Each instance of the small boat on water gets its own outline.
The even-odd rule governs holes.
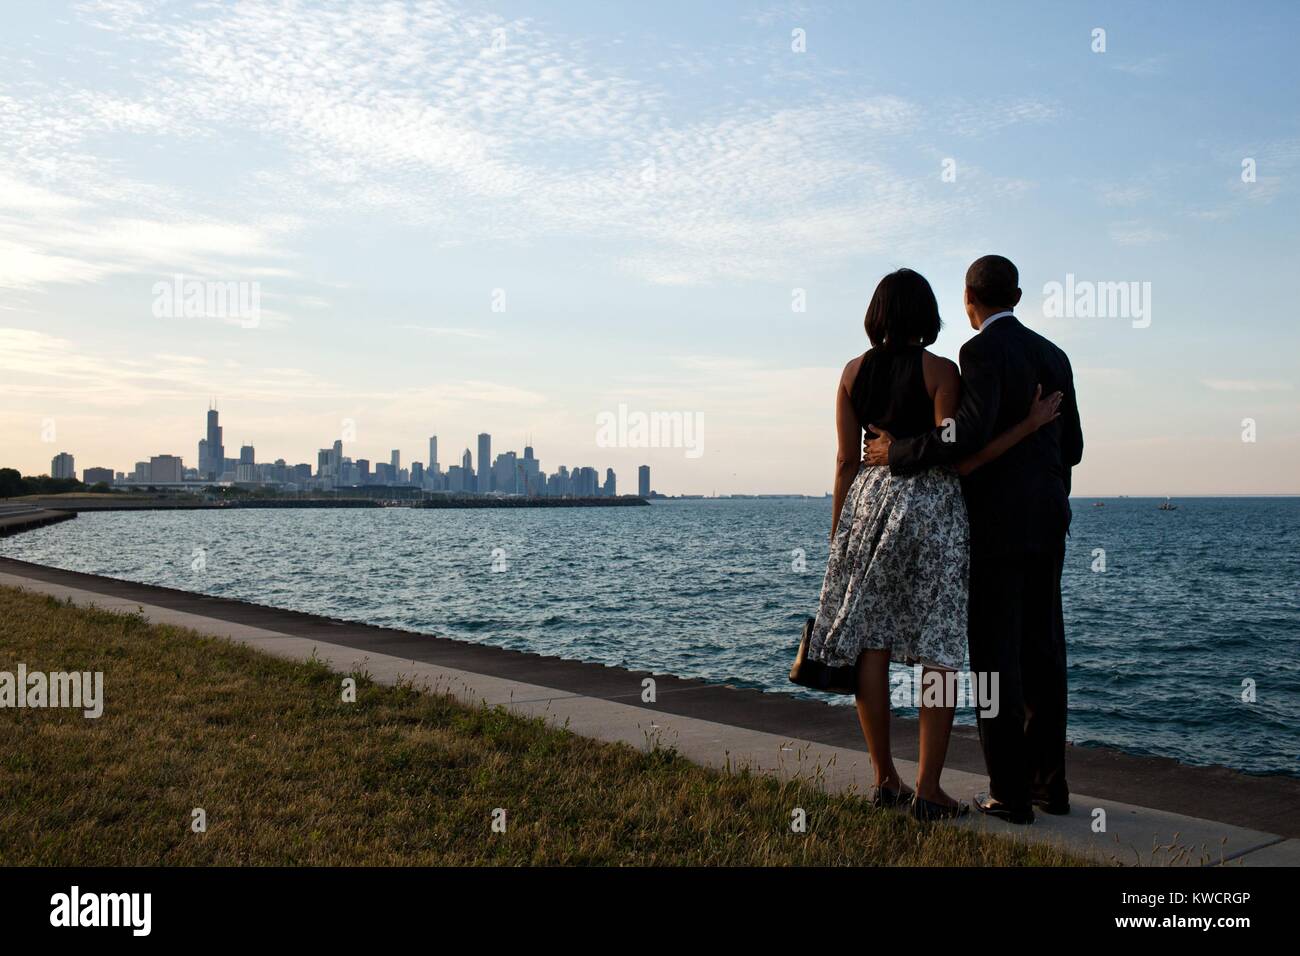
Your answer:
[[[1093,503],[1093,507],[1096,508],[1104,507],[1106,503],[1098,501]]]
[[[1177,505],[1171,504],[1170,499],[1166,497],[1165,501],[1158,506],[1158,510],[1167,511],[1177,510]]]

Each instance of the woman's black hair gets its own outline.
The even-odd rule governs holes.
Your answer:
[[[867,335],[873,347],[898,347],[918,342],[923,346],[928,346],[936,340],[942,326],[936,298],[928,281],[912,269],[903,268],[887,275],[881,279],[872,297],[865,316],[864,324]]]

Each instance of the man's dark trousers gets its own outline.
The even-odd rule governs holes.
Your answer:
[[[972,553],[969,616],[969,647],[972,672],[998,674],[997,714],[992,717],[979,716],[978,729],[990,782],[990,795],[1011,806],[1028,806],[1034,796],[1056,802],[1068,798],[1064,762],[1067,704],[1066,652],[1060,586],[1064,554],[1064,541],[1058,550],[1048,552]]]

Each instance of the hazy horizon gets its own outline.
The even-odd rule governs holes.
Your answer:
[[[834,477],[833,393],[844,363],[867,348],[861,318],[879,276],[906,264],[931,279],[946,326],[933,350],[953,358],[971,333],[961,306],[961,275],[975,255],[999,251],[1021,267],[1022,320],[1067,350],[1075,370],[1087,447],[1074,479],[1075,497],[1293,495],[1300,492],[1299,330],[1288,320],[1295,272],[1300,73],[1291,50],[1300,11],[1283,2],[1250,9],[1179,4],[1050,9],[1024,2],[982,11],[938,3],[926,15],[843,4],[666,4],[626,9],[591,3],[242,3],[235,7],[142,0],[9,4],[0,43],[0,285],[0,466],[47,474],[55,452],[122,472],[155,454],[176,454],[194,468],[209,400],[218,401],[228,457],[249,442],[261,461],[311,462],[350,426],[347,456],[422,462],[436,433],[444,469],[488,431],[495,453],[533,444],[547,473],[562,465],[613,468],[627,493],[644,463],[662,494],[825,494]],[[622,408],[687,415],[703,423],[698,457],[681,448],[602,447],[596,421]],[[186,317],[157,291],[178,276],[257,289],[257,317]],[[1117,315],[1053,290],[1087,288],[1113,305],[1132,292]]]

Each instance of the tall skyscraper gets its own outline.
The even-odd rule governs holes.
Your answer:
[[[433,474],[439,473],[438,454],[438,440],[436,435],[429,437],[429,448],[428,471]]]
[[[582,497],[593,497],[597,496],[599,489],[598,473],[594,467],[583,466],[575,470],[574,491],[575,496]]]
[[[647,465],[641,465],[638,470],[638,495],[643,498],[649,496],[651,490],[650,477],[650,467]]]
[[[461,490],[468,492],[472,492],[476,489],[473,466],[473,461],[471,451],[467,448],[462,456],[461,473],[460,480],[462,484]]]
[[[526,445],[524,452],[524,457],[521,462],[523,477],[523,493],[533,496],[543,493],[545,486],[544,477],[541,473],[539,460],[535,458],[532,445]]]
[[[617,496],[616,485],[616,475],[612,468],[607,468],[605,481],[601,492],[603,496],[612,497]]]
[[[66,452],[62,452],[53,457],[51,464],[51,477],[57,479],[76,479],[74,456]]]
[[[478,453],[477,457],[479,469],[477,490],[481,494],[489,493],[492,489],[491,474],[491,436],[486,433],[480,433],[477,440],[478,446]]]
[[[573,482],[567,466],[560,466],[557,471],[548,482],[548,492],[555,496],[564,497],[573,495]]]
[[[239,463],[245,465],[251,465],[255,463],[255,451],[254,446],[250,445],[241,445]]]
[[[206,437],[200,441],[198,470],[200,478],[206,480],[219,480],[224,470],[225,455],[222,434],[223,430],[219,423],[218,411],[211,406],[207,412],[206,427]]]
[[[466,490],[465,486],[467,470],[464,466],[458,465],[453,465],[449,467],[447,474],[447,491],[454,493],[462,493]],[[466,454],[468,457],[468,449]]]
[[[506,452],[498,455],[491,470],[492,478],[491,483],[493,490],[506,494],[514,494],[523,493],[524,489],[521,483],[521,471],[518,459],[514,452]]]
[[[394,476],[394,480],[396,480],[396,476],[400,473],[401,468],[400,463],[400,451],[397,449],[392,449],[390,463]]]

